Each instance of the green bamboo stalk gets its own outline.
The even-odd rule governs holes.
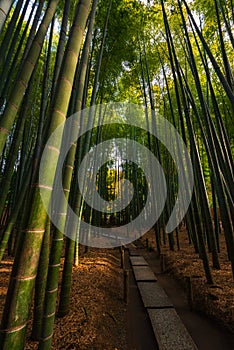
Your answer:
[[[197,176],[194,180],[197,180],[197,188],[201,187],[200,188],[200,201],[202,209],[205,213],[204,217],[205,225],[208,236],[208,241],[209,239],[212,246],[213,267],[220,269],[217,248],[217,244],[215,239],[215,235],[212,223],[209,207],[208,201],[208,197],[206,192],[205,183],[203,176],[199,154],[197,148],[193,129],[192,124],[190,118],[186,112],[186,118],[187,124],[190,134],[190,139],[192,143],[193,156],[195,156],[195,160],[194,163]],[[202,96],[201,88],[199,83],[199,79],[196,67],[188,34],[185,25],[185,21],[181,10],[181,15],[184,26],[185,34],[186,36],[191,57],[191,62],[193,63],[192,70],[195,75],[196,86],[198,87],[198,92],[201,103],[203,107],[204,118],[209,117],[209,113],[207,116],[205,112],[206,110],[204,106],[204,100]],[[181,76],[181,71],[177,63],[177,69],[181,87],[182,92],[183,90],[183,86]],[[212,149],[212,143],[211,142],[209,147],[207,143],[207,151],[209,154],[209,150]],[[203,136],[204,132],[201,123],[199,123]],[[186,84],[187,89],[189,88],[187,82]],[[189,110],[185,105],[185,110]],[[193,102],[193,107],[195,106],[195,102]],[[177,62],[175,53],[174,55]],[[190,94],[192,98],[192,94],[190,93]],[[204,137],[206,142],[205,135]]]
[[[2,99],[2,93],[6,79],[7,79],[9,70],[10,70],[11,64],[12,60],[13,62],[14,53],[17,55],[20,51],[22,47],[21,45],[19,48],[19,42],[22,40],[19,40],[20,35],[24,19],[29,3],[30,0],[27,0],[25,3],[14,33],[13,37],[7,51],[6,50],[5,56],[4,69],[2,72],[0,82],[1,80],[0,89],[0,95]],[[24,31],[21,38],[26,36],[26,32],[24,29]],[[31,11],[30,18],[31,18],[33,11]],[[36,2],[34,2],[34,6],[35,6]],[[34,11],[34,7],[33,8]]]
[[[28,54],[27,58],[26,58],[18,77],[18,80],[15,85],[12,91],[8,102],[5,110],[0,120],[0,155],[1,155],[8,135],[16,117],[20,106],[24,96],[25,91],[38,59],[40,54],[45,37],[50,23],[54,15],[58,2],[58,0],[50,0],[48,5],[47,10],[38,30]]]
[[[62,62],[64,54],[65,47],[66,41],[66,35],[67,31],[69,14],[70,10],[70,4],[71,0],[66,0],[64,4],[64,9],[62,23],[61,27],[59,41],[56,56],[56,60],[54,69],[54,73],[52,82],[51,101],[54,101],[55,93],[59,75],[59,73],[61,69]]]
[[[89,25],[83,49],[82,54],[80,65],[80,70],[78,76],[78,84],[76,94],[76,99],[75,112],[81,111],[85,84],[85,79],[87,72],[88,61],[93,28],[94,26],[95,15],[98,2],[98,0],[94,0],[91,11],[89,21]],[[74,251],[75,243],[69,239],[68,239],[66,243],[66,252],[63,273],[61,289],[60,297],[59,308],[58,312],[59,316],[65,316],[69,311],[69,305],[71,284],[72,272],[72,268],[74,255]],[[64,177],[70,189],[70,187],[72,172],[69,175],[70,169],[70,165],[74,166],[75,156],[76,152],[76,148],[71,149],[67,158],[67,165]],[[79,157],[78,164],[81,160]]]
[[[215,0],[215,6],[217,22],[218,26],[219,38],[222,55],[225,73],[227,81],[229,85],[232,89],[234,88],[233,81],[233,77],[229,61],[227,55],[224,42],[222,30],[221,25],[219,10],[220,11],[217,1],[218,0]]]
[[[227,17],[227,10],[225,15],[225,12],[224,7],[226,7],[224,2],[220,0],[218,0],[217,4],[218,8],[219,9],[220,9],[224,20],[227,32],[233,48],[234,50],[234,39],[231,25],[229,19]],[[231,0],[231,3],[232,17],[234,21],[234,8],[233,3]]]
[[[20,14],[20,11],[22,7],[24,0],[19,0],[14,10],[12,17],[8,26],[2,42],[0,48],[0,72],[2,72],[3,67],[5,60],[5,54],[7,51],[8,46],[10,41],[12,37],[12,35],[16,26],[17,21]]]
[[[220,81],[234,109],[234,96],[233,92],[226,79],[221,71],[220,67],[217,62],[212,53],[209,47],[200,30],[197,25],[193,15],[186,1],[182,0],[182,1],[185,5],[187,12],[196,31],[211,62]],[[179,6],[181,7],[179,0],[178,2]]]
[[[32,330],[31,338],[34,340],[39,341],[42,327],[43,313],[45,294],[46,284],[48,272],[48,268],[50,248],[50,229],[51,223],[48,217],[47,222],[41,250],[40,258],[38,266],[38,270],[35,284],[34,305],[33,323]]]
[[[22,142],[26,122],[28,115],[30,100],[31,95],[37,93],[37,91],[34,91],[34,85],[35,71],[34,71],[31,78],[25,94],[24,98],[16,125],[16,127],[9,151],[10,157],[7,158],[5,167],[2,180],[1,181],[0,186],[2,186],[2,190],[0,196],[0,213],[2,213],[8,193],[10,188],[12,176],[14,172],[13,171],[17,157],[20,145]],[[24,153],[24,149],[22,146],[21,151],[21,157],[20,161],[23,162]]]
[[[52,189],[46,185],[53,183],[58,159],[58,154],[59,150],[55,148],[47,147],[47,155],[46,164],[50,164],[50,173],[45,168],[44,183],[38,184],[34,184],[34,192],[32,202],[32,207],[28,223],[28,227],[21,242],[20,252],[16,257],[11,280],[7,296],[7,302],[5,306],[2,323],[0,343],[2,348],[21,348],[24,342],[25,332],[28,316],[29,307],[32,295],[43,237],[47,216],[41,197],[41,191],[45,191],[49,200]],[[48,136],[64,121],[67,112],[78,56],[88,15],[90,0],[81,0],[78,4],[76,18],[70,35],[62,71],[61,72],[60,79],[57,90],[56,97],[52,113]],[[41,340],[40,346],[50,348],[51,338]],[[59,149],[62,140],[57,140]],[[45,332],[52,331],[48,327]]]
[[[75,241],[70,239],[71,238],[66,238],[66,242],[65,259],[64,264],[62,281],[61,288],[61,293],[60,297],[58,313],[58,317],[63,317],[68,314],[70,306],[70,297],[72,282],[72,271],[74,258],[75,246]]]
[[[55,96],[55,105],[61,106],[61,101],[64,100],[64,95],[66,92],[69,97],[66,101],[66,103],[63,107],[62,114],[65,117],[63,110],[67,111],[72,89],[79,53],[88,16],[89,9],[91,1],[89,0],[82,0],[78,2],[75,19],[71,31],[65,54],[58,87],[58,91]],[[50,257],[44,309],[43,321],[41,337],[39,345],[39,349],[50,349],[51,347],[55,314],[56,303],[58,284],[58,278],[63,241],[63,234],[57,229],[53,235],[52,247]],[[68,197],[73,164],[69,164],[69,176],[64,184]],[[54,113],[58,120],[62,121],[61,114],[61,110],[54,109],[53,115]],[[65,225],[65,217],[63,213],[59,212],[58,214],[60,219],[61,225]],[[54,152],[49,151],[51,161],[54,157]],[[52,121],[53,130],[55,125]],[[72,145],[72,150],[76,148]]]
[[[217,156],[216,147],[214,144],[214,139],[213,139],[210,127],[210,118],[208,109],[205,103],[201,87],[201,85],[197,69],[189,36],[185,25],[185,21],[182,9],[179,2],[181,17],[183,21],[185,34],[187,39],[187,43],[190,56],[190,62],[195,81],[202,110],[207,131],[208,143],[205,136],[197,109],[191,93],[191,91],[189,95],[195,113],[198,119],[200,126],[201,130],[203,134],[207,152],[211,168],[213,170],[215,178],[215,186],[217,189],[217,193],[223,224],[224,230],[227,249],[229,257],[231,261],[233,275],[234,277],[234,241],[232,233],[233,229],[230,214],[230,210],[227,204],[223,178],[221,175],[219,160]],[[187,80],[184,78],[185,82]],[[187,86],[188,89],[188,83]]]
[[[0,247],[0,263],[1,261],[4,253],[10,236],[14,227],[15,227],[16,221],[18,217],[24,201],[27,193],[30,182],[31,176],[31,167],[26,167],[26,175],[22,177],[24,180],[20,188],[17,196],[15,202],[14,206],[7,221],[1,238]]]
[[[43,7],[45,0],[39,0],[39,2],[35,16],[32,24],[28,38],[24,52],[22,60],[21,65],[23,64],[27,56],[33,42],[34,36],[35,38],[35,34],[38,24],[38,23],[40,19],[43,8]]]
[[[144,70],[143,62],[142,57],[142,53],[140,54],[141,72],[142,86],[144,102],[146,108],[145,109],[146,122],[147,124],[148,129],[149,129],[149,125],[148,106],[148,102],[146,90],[146,86]],[[158,221],[154,227],[156,239],[156,243],[157,251],[159,255],[161,254],[161,250],[160,231],[160,223],[158,219]],[[148,149],[152,151],[153,149],[152,141],[150,136],[150,132],[147,132]]]
[[[1,75],[0,93],[1,99],[2,101],[8,94],[8,90],[9,88],[12,84],[15,68],[17,65],[21,51],[23,47],[24,42],[26,38],[27,33],[37,2],[35,1],[33,5],[24,29],[20,39],[19,41],[21,26],[18,24],[10,47],[6,58],[6,62],[4,66],[4,69]],[[23,21],[25,14],[22,13],[21,17]],[[25,5],[25,12],[27,11],[27,7]]]
[[[14,168],[16,159],[18,154],[19,147],[22,140],[25,122],[27,120],[24,118],[21,119],[19,116],[14,134],[13,142],[12,143],[10,148],[9,153],[12,156],[7,158],[6,162],[6,166],[4,170],[3,178],[0,184],[2,190],[0,194],[0,215],[1,215],[5,206],[5,202],[11,185],[12,180],[12,176],[14,172]],[[23,106],[21,115],[26,115],[25,111],[26,113],[27,106]]]
[[[207,115],[209,122],[208,126],[206,127],[210,129],[210,133],[214,141],[213,142],[217,148],[216,152],[223,175],[229,185],[230,191],[232,192],[232,196],[234,196],[234,192],[233,185],[234,187],[233,166],[233,159],[230,148],[229,144],[229,140],[227,138],[224,125],[222,121],[222,118],[220,114],[218,104],[215,95],[211,80],[210,73],[207,62],[203,57],[200,48],[196,39],[195,34],[194,35],[195,39],[206,73],[208,86],[211,93],[212,103],[214,108],[214,112],[217,122],[215,127],[212,119],[209,112]],[[219,133],[220,137],[217,137]],[[217,132],[218,129],[218,134]]]
[[[213,218],[214,222],[215,232],[216,239],[218,252],[220,253],[220,239],[219,241],[220,231],[221,233],[220,228],[219,219],[218,210],[216,198],[216,191],[215,189],[213,175],[211,174],[210,178],[212,189],[212,197],[213,209],[213,213],[214,217]]]
[[[101,64],[104,50],[104,46],[107,34],[108,23],[112,5],[112,0],[109,0],[109,3],[105,19],[105,23],[103,32],[102,37],[101,45],[100,46],[98,58],[96,67],[94,80],[91,98],[90,106],[94,105],[96,100],[98,89],[98,85],[100,76]],[[91,137],[91,131],[90,131],[86,133],[85,138],[83,145],[82,152],[82,159],[84,156],[87,152],[89,148]],[[82,202],[80,193],[78,194],[74,209],[74,210],[77,215],[81,215],[80,210],[81,206],[81,202]],[[77,240],[75,254],[75,258],[78,264],[79,245],[78,240],[79,242],[79,230],[78,228]],[[93,121],[93,113],[91,109],[90,111],[87,123],[88,128],[92,125]],[[87,70],[85,85],[86,87],[88,82],[87,78],[89,75],[89,70]],[[77,107],[79,108],[80,104],[80,100],[77,100]],[[83,101],[87,100],[86,99],[86,96],[84,96]],[[87,94],[87,89],[85,89],[85,94]],[[83,107],[84,109],[84,104]]]
[[[102,40],[99,52],[98,60],[96,69],[94,81],[93,88],[90,105],[93,106],[95,103],[98,90],[98,85],[100,74],[101,65],[104,49],[105,42],[107,34],[107,31],[110,13],[111,12],[112,2],[114,0],[109,0],[109,3],[107,12],[105,20],[105,24],[104,27]]]
[[[0,3],[0,34],[1,32],[3,27],[9,13],[12,5],[15,0],[1,0]]]
[[[169,55],[170,55],[170,63],[171,61],[175,87],[177,84],[177,78],[175,74],[175,69],[177,72],[183,99],[184,106],[185,112],[188,111],[186,100],[183,91],[184,91],[183,86],[181,79],[179,66],[169,26],[164,6],[163,1],[161,1],[162,5],[165,26],[166,30]],[[207,196],[205,196],[206,191],[200,163],[199,155],[197,149],[191,122],[190,117],[187,112],[185,114],[190,138],[191,148],[193,152],[192,155],[196,155],[195,161],[193,163],[195,167],[196,173],[199,177],[198,185],[200,186],[200,180],[203,185],[202,189],[198,192],[202,195],[206,205],[205,207],[207,210],[207,214],[210,215],[209,207],[208,205]],[[200,249],[207,280],[208,283],[212,283],[212,277],[205,247],[203,235],[201,233],[201,226],[200,221],[196,223],[199,225],[199,230],[196,231],[200,232],[198,237],[199,241],[199,247]],[[214,261],[215,266],[219,267],[219,263],[216,246],[214,241],[213,251],[213,255]],[[200,220],[197,202],[197,199],[194,195],[194,204],[195,214],[198,220]],[[179,111],[180,121],[183,117],[182,109],[180,105]],[[212,232],[213,229],[211,219],[209,225],[209,230]],[[177,93],[177,101],[179,102],[181,97]],[[185,28],[185,22],[183,19],[183,24]],[[176,67],[173,65],[174,59]],[[197,176],[195,176],[195,180],[197,180]]]
[[[230,213],[229,209],[227,205],[225,191],[222,177],[221,177],[219,168],[217,163],[212,160],[207,142],[205,137],[204,136],[204,141],[206,145],[207,152],[209,156],[209,159],[211,163],[211,169],[213,170],[214,174],[215,187],[217,192],[217,194],[220,210],[222,221],[224,229],[226,244],[229,257],[232,258],[234,253],[233,239],[232,234],[230,234],[233,230],[231,222]],[[190,92],[188,87],[187,85],[187,90],[189,93],[188,97],[193,107],[194,112],[198,119],[199,121],[199,114],[196,108],[195,102],[194,102],[191,91]],[[185,76],[184,78],[184,79],[186,83]],[[232,265],[233,267],[233,263],[232,261]]]
[[[49,89],[50,73],[51,55],[53,40],[55,17],[53,17],[51,24],[50,33],[47,51],[47,55],[45,57],[44,74],[42,84],[42,94],[41,101],[40,110],[41,128],[44,124],[44,122],[46,115],[47,101],[47,97],[49,94]],[[42,132],[42,130],[40,130],[40,135]]]

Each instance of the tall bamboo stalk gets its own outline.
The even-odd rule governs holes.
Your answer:
[[[44,17],[41,23],[36,36],[35,37],[18,77],[18,79],[12,91],[8,101],[4,112],[0,120],[0,155],[1,155],[8,135],[9,135],[12,126],[17,115],[18,111],[23,99],[25,91],[38,59],[41,51],[45,36],[47,32],[50,23],[54,15],[58,2],[58,0],[50,0]]]
[[[41,198],[40,191],[44,191],[50,197],[52,188],[47,186],[53,182],[55,174],[61,140],[58,140],[58,149],[47,146],[47,155],[46,164],[50,164],[50,173],[45,168],[44,179],[44,183],[39,184],[35,182],[31,210],[27,227],[19,249],[20,253],[16,257],[7,296],[7,300],[2,319],[0,344],[2,348],[22,348],[24,341],[30,303],[39,259],[42,242],[46,224],[47,214]],[[49,136],[65,119],[68,107],[79,52],[88,15],[90,0],[82,0],[78,3],[76,16],[70,36],[57,90],[56,96],[51,116],[51,120],[47,135]],[[47,20],[52,18],[58,1],[51,1],[47,16],[45,16]],[[43,348],[50,348],[51,339],[46,339],[42,337],[43,341],[39,344]],[[42,25],[44,35],[46,30]],[[48,327],[45,332],[51,331]],[[32,50],[31,48],[29,52],[29,57]],[[37,49],[38,55],[40,50]]]
[[[0,32],[1,32],[8,15],[12,5],[15,0],[1,0],[0,3]]]

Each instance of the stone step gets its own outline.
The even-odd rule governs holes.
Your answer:
[[[153,272],[150,268],[151,267],[145,266],[132,266],[135,278],[137,282],[140,281],[157,281],[157,280]]]
[[[144,258],[145,257],[139,256],[130,256],[130,260],[132,265],[135,266],[148,266],[148,264]]]
[[[169,299],[163,288],[156,282],[138,282],[137,284],[140,292],[143,303],[146,309],[147,308],[166,308],[173,307],[173,305]]]
[[[176,309],[170,309],[147,309],[150,318],[154,333],[158,343],[159,350],[198,350],[196,346],[184,325],[175,310]]]
[[[129,243],[125,245],[122,246],[126,249],[131,250],[131,249],[135,250],[136,249],[136,245],[133,243]]]
[[[129,252],[130,256],[139,256],[140,255],[138,251],[136,250],[138,249],[130,249]]]

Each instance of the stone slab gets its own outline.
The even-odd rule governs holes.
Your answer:
[[[135,278],[137,282],[140,281],[157,281],[157,280],[153,272],[150,268],[151,267],[145,266],[133,266],[133,270]]]
[[[190,335],[176,312],[175,309],[147,309],[151,322],[158,344],[160,350],[198,350]]]
[[[158,283],[152,282],[137,282],[138,286],[142,299],[145,308],[157,308],[170,307],[174,307],[164,290]]]
[[[136,245],[133,243],[129,243],[125,245],[124,246],[125,249],[130,249],[128,250],[134,249],[132,250],[136,249]]]
[[[135,266],[148,266],[148,264],[144,258],[145,257],[139,256],[131,256],[130,259],[132,265]]]
[[[136,250],[134,249],[129,251],[130,256],[139,256],[139,252]]]

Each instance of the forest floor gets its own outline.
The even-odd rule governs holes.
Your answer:
[[[184,228],[179,233],[180,250],[178,250],[175,242],[175,251],[170,251],[168,244],[162,247],[162,253],[165,254],[165,272],[171,274],[180,284],[186,291],[186,277],[190,277],[191,279],[193,294],[193,309],[200,312],[204,313],[214,319],[220,324],[230,331],[234,333],[234,281],[232,275],[231,265],[228,259],[225,242],[224,235],[220,234],[220,255],[219,253],[221,269],[218,270],[211,268],[214,281],[214,285],[208,285],[206,279],[202,262],[198,255],[194,252],[194,248],[189,242],[187,232]],[[155,235],[153,229],[151,231],[145,234],[140,240],[145,247],[147,238],[149,250],[155,250],[156,248]],[[212,266],[212,261],[211,256],[209,254],[210,266]]]
[[[91,249],[85,256],[82,247],[79,267],[73,267],[73,279],[70,310],[69,314],[63,318],[57,318],[55,324],[52,350],[67,349],[102,350],[127,350],[129,343],[129,316],[123,298],[123,271],[120,266],[120,251],[116,249],[107,250]],[[231,267],[227,257],[223,234],[220,238],[221,251],[220,255],[221,271],[212,269],[215,285],[207,285],[202,263],[192,246],[188,243],[187,231],[183,230],[179,233],[180,251],[176,247],[173,253],[167,246],[163,246],[162,252],[165,256],[165,273],[172,276],[186,289],[185,276],[191,276],[193,291],[193,308],[215,319],[228,329],[234,332],[234,283],[232,278]],[[13,259],[5,258],[0,266],[0,317],[3,310]],[[151,230],[135,243],[140,246],[146,246],[146,239],[148,239],[148,250],[156,256],[155,233]],[[32,326],[32,319],[28,324],[26,350],[37,349],[38,343],[30,341],[30,334]],[[135,314],[136,304],[134,302],[131,310]],[[140,310],[142,318],[146,327],[143,311]],[[62,261],[61,270],[63,266]]]
[[[73,267],[73,282],[72,286],[70,310],[69,315],[62,318],[56,318],[53,340],[53,350],[61,349],[65,350],[69,349],[104,350],[126,350],[127,339],[126,328],[127,330],[126,310],[126,306],[123,300],[123,271],[120,267],[120,253],[118,249],[107,250],[95,249],[90,249],[89,253],[85,255],[81,254],[79,267]],[[6,292],[13,260],[8,258],[3,260],[0,269],[0,314],[2,314]],[[30,321],[28,326],[26,350],[33,349],[37,349],[38,343],[30,340],[30,333],[32,325],[32,321]]]

